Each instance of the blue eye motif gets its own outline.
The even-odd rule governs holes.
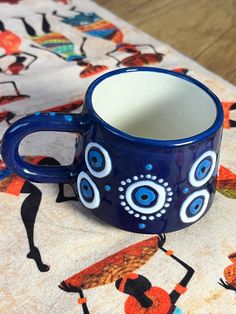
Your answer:
[[[190,204],[190,205],[188,209],[189,215],[191,216],[195,216],[201,209],[204,202],[203,203],[204,199],[201,197],[197,198]]]
[[[96,208],[100,205],[100,194],[98,189],[96,185],[92,180],[86,173],[82,171],[79,175],[77,181],[77,186],[80,199],[84,206],[91,209]]]
[[[183,223],[192,223],[198,220],[205,212],[207,208],[209,201],[209,193],[206,189],[202,189],[204,190],[197,191],[190,195],[183,203],[180,210],[180,217]]]
[[[207,159],[203,159],[205,160],[201,161],[196,170],[195,176],[197,180],[203,180],[207,175],[211,167],[212,161],[213,160]]]
[[[132,198],[134,202],[138,205],[145,207],[148,207],[153,205],[157,202],[158,196],[157,191],[152,188],[149,186],[142,186],[135,189],[134,190],[132,194]]]
[[[104,156],[103,155],[101,151],[97,148],[94,148],[90,149],[88,154],[88,158],[91,168],[93,168],[94,171],[100,171],[104,170],[105,164]]]
[[[207,151],[196,160],[193,165],[189,173],[189,181],[193,187],[199,187],[207,183],[213,174],[216,166],[216,153],[213,151]]]
[[[165,214],[169,207],[172,200],[173,193],[171,188],[168,183],[163,180],[165,179],[159,179],[155,176],[150,175],[152,174],[148,174],[146,175],[134,176],[121,181],[121,185],[118,189],[120,193],[119,197],[121,201],[120,204],[128,214],[134,215],[135,218],[139,218],[142,220],[147,220],[147,219],[151,221],[160,217]]]
[[[100,145],[96,143],[90,143],[86,146],[85,153],[85,159],[86,165],[89,171],[94,177],[101,178],[105,177],[111,172],[112,166],[111,160],[109,155],[107,151]]]
[[[82,180],[80,182],[80,190],[83,196],[86,201],[91,202],[94,198],[94,192],[92,187],[88,180],[86,178],[82,178]]]

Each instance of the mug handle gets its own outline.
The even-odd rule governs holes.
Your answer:
[[[33,165],[23,160],[23,159],[19,154],[19,145],[23,138],[32,133],[42,131],[76,132],[83,133],[85,127],[88,123],[88,119],[86,115],[78,114],[67,114],[51,112],[47,113],[42,113],[38,112],[32,115],[27,116],[15,122],[6,132],[3,137],[1,148],[2,157],[6,165],[11,171],[28,180],[41,183],[73,183],[76,179],[75,167],[73,164],[65,166],[47,166]]]

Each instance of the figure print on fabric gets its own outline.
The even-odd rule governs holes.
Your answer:
[[[165,235],[159,235],[137,243],[130,246],[96,263],[63,281],[59,286],[63,290],[67,292],[77,292],[80,296],[78,303],[82,305],[84,314],[88,314],[89,312],[87,304],[87,300],[84,296],[83,289],[88,289],[115,282],[115,286],[118,291],[129,295],[125,303],[124,310],[126,314],[161,314],[182,313],[180,309],[175,304],[183,293],[187,291],[187,285],[195,272],[191,267],[175,256],[173,251],[165,249],[164,246],[166,239]],[[176,284],[173,290],[169,293],[160,287],[152,286],[151,282],[146,278],[133,272],[148,262],[148,261],[159,249],[178,263],[185,268],[186,272],[180,282]]]
[[[53,112],[62,112],[64,113],[71,112],[77,109],[83,105],[83,101],[82,99],[78,99],[78,100],[62,105],[51,107],[47,109],[43,110],[41,110],[42,113]]]
[[[186,68],[175,68],[173,69],[172,70],[172,71],[183,74],[187,74],[189,70]]]
[[[77,14],[70,16],[64,16],[54,11],[53,14],[61,19],[62,22],[69,25],[82,32],[91,36],[100,38],[111,41],[117,44],[122,42],[123,38],[123,34],[122,31],[110,22],[103,19],[103,18],[92,12],[83,12],[79,10],[78,11],[75,6],[69,9]]]
[[[14,4],[12,5],[17,4],[21,1],[23,0],[0,0],[0,4],[1,2],[5,3]]]
[[[52,0],[55,2],[62,3],[66,5],[66,4],[70,4],[71,2],[71,0]]]
[[[42,29],[45,35],[38,35],[33,27],[28,23],[24,17],[17,17],[23,22],[26,31],[30,37],[30,38],[35,44],[32,45],[32,47],[50,52],[66,61],[70,62],[73,61],[77,63],[77,65],[84,68],[80,73],[80,78],[86,78],[95,75],[104,71],[108,69],[105,65],[93,65],[87,61],[86,56],[84,49],[84,45],[87,39],[86,37],[83,37],[82,43],[80,49],[81,50],[76,53],[74,43],[70,41],[67,37],[62,34],[57,32],[53,32],[49,23],[46,17],[46,13],[37,13],[42,15]]]
[[[60,112],[69,113],[78,109],[79,108],[83,105],[83,101],[82,99],[78,99],[78,100],[62,105],[51,107],[47,109],[43,110],[41,110],[42,113],[53,112]],[[5,111],[0,113],[0,123],[4,121],[10,126],[11,124],[15,122],[15,119],[13,119],[17,117],[15,113],[11,111]]]
[[[219,175],[217,179],[217,185],[216,187],[218,192],[229,198],[231,198],[236,199],[236,174],[234,173],[230,170],[222,165],[221,164],[219,171]]]
[[[218,283],[223,287],[228,290],[231,290],[235,292],[236,294],[236,252],[232,253],[228,256],[228,257],[232,264],[224,268],[224,274],[225,282],[221,277]]]
[[[11,120],[15,117],[15,113],[8,111],[3,111],[5,112],[1,112],[0,115],[0,123],[4,121],[8,124],[9,127],[12,123]]]
[[[45,272],[49,270],[49,265],[43,263],[40,252],[37,246],[35,246],[34,239],[34,229],[37,213],[39,209],[42,197],[42,193],[38,187],[32,183],[18,176],[9,170],[6,166],[3,161],[0,161],[0,192],[7,193],[17,196],[21,194],[28,194],[21,206],[21,215],[26,231],[30,250],[26,257],[34,260],[40,272]],[[28,156],[24,159],[31,163],[41,165],[60,165],[60,163],[56,160],[54,158],[41,156]],[[64,184],[58,184],[59,190],[56,200],[56,202],[62,202],[72,200],[77,200],[77,197],[66,197],[64,194]]]
[[[0,82],[0,106],[10,104],[10,103],[25,99],[26,98],[30,98],[30,96],[29,95],[21,94],[17,87],[16,83],[13,81],[7,81],[3,82]]]
[[[20,46],[21,44],[21,38],[10,30],[6,30],[4,24],[0,19],[0,48],[4,49],[4,54],[0,56],[0,73],[2,72],[6,74],[13,75],[18,75],[24,70],[28,70],[31,65],[36,61],[38,57],[30,53],[21,50]],[[14,57],[15,59],[14,61],[8,57]]]
[[[116,48],[106,54],[106,55],[112,58],[116,61],[116,66],[141,66],[159,63],[161,62],[164,56],[162,53],[157,52],[154,46],[150,44],[135,44],[127,43],[123,42],[123,33],[118,27],[94,13],[83,12],[76,9],[76,7],[72,7],[71,10],[77,14],[75,16],[69,17],[64,16],[57,13],[57,10],[52,13],[60,18],[61,18],[63,23],[68,24],[80,31],[91,36],[100,38],[116,43]]]
[[[230,115],[231,111],[236,110],[236,102],[222,102],[223,109],[224,113],[224,121],[223,126],[225,129],[229,129],[233,127],[236,127],[236,120],[230,119]]]
[[[157,52],[156,48],[153,45],[149,44],[136,44],[122,43],[117,45],[115,49],[110,52],[109,51],[106,55],[112,58],[116,61],[116,65],[117,67],[122,66],[128,67],[137,66],[142,66],[161,63],[160,62],[163,60],[164,54]]]

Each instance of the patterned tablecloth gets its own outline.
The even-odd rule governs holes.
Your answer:
[[[165,44],[143,33],[92,2],[87,0],[41,0],[13,0],[0,2],[0,129],[1,135],[14,120],[37,111],[55,111],[80,112],[83,101],[83,96],[88,84],[102,73],[118,67],[150,65],[182,72],[203,82],[218,95],[222,102],[225,114],[220,173],[217,185],[218,192],[211,210],[204,218],[189,228],[160,237],[128,233],[103,224],[77,202],[69,186],[30,183],[16,176],[0,160],[0,182],[1,282],[1,298],[0,313],[78,313],[113,314],[166,313],[227,314],[236,313],[236,209],[236,88]],[[24,140],[21,151],[34,164],[49,164],[70,163],[74,152],[74,134],[53,133],[35,134]],[[173,250],[175,258],[166,254],[160,248],[165,240],[164,247]],[[185,276],[188,282],[186,291],[178,284]],[[151,299],[153,304],[148,308],[144,307]]]

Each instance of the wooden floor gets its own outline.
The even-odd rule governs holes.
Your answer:
[[[236,85],[236,0],[137,0],[94,0],[99,4],[111,11],[122,18],[156,38],[168,44],[197,61],[207,68],[223,77]]]

